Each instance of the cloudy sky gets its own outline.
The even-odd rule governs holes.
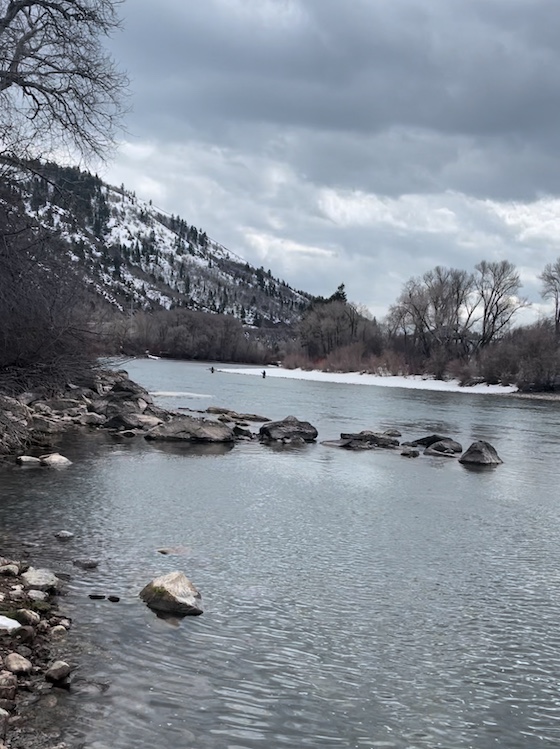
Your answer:
[[[111,52],[131,78],[131,108],[122,145],[103,173],[105,178],[182,217],[255,265],[265,267],[297,288],[328,296],[344,281],[350,301],[365,304],[381,318],[407,279],[439,264],[471,270],[478,261],[508,259],[516,264],[535,315],[542,311],[537,274],[560,255],[560,6],[559,0],[157,0],[128,0],[122,7],[124,30],[113,38]]]

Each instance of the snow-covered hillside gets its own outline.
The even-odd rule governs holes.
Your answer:
[[[124,188],[107,185],[94,175],[77,170],[48,165],[41,168],[45,177],[34,176],[25,183],[27,211],[45,226],[56,230],[68,246],[69,259],[83,268],[84,279],[95,293],[123,311],[183,307],[208,312],[229,314],[252,326],[296,323],[311,299],[309,295],[294,290],[262,268],[256,269],[218,243],[208,238],[207,234],[177,217],[163,213]]]

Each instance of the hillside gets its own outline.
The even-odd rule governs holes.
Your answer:
[[[44,227],[57,232],[67,248],[69,260],[77,265],[91,291],[111,306],[127,313],[141,310],[154,311],[179,307],[198,311],[230,315],[251,327],[290,325],[297,322],[311,300],[310,295],[295,290],[263,268],[255,268],[179,216],[167,215],[125,189],[106,184],[97,177],[77,169],[48,164],[37,166],[36,173],[21,183],[27,212]]]

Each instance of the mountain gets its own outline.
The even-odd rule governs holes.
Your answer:
[[[89,289],[106,303],[123,312],[130,313],[141,309],[153,311],[180,307],[204,312],[231,315],[250,327],[272,327],[295,324],[313,298],[304,292],[295,290],[263,268],[255,268],[206,234],[180,217],[167,214],[135,196],[133,192],[109,185],[90,173],[53,164],[37,164],[21,182],[26,210],[33,219],[58,234],[67,250],[69,260],[77,265]]]

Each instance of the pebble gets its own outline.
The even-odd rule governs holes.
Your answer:
[[[46,601],[48,597],[48,593],[38,590],[32,589],[28,591],[28,598],[33,601]]]

